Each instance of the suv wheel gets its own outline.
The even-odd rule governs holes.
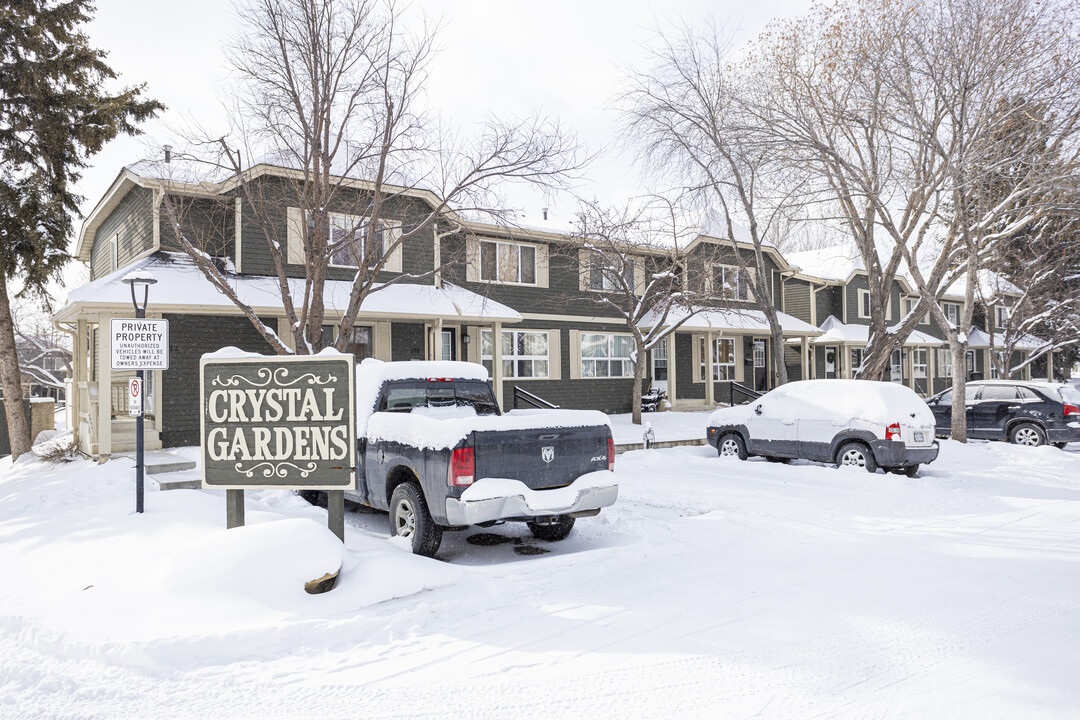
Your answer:
[[[862,467],[872,473],[876,472],[878,466],[873,454],[865,444],[860,442],[848,442],[841,446],[837,453],[835,462],[837,467]]]
[[[746,460],[748,456],[743,439],[738,433],[728,433],[721,437],[717,444],[717,448],[719,456],[724,457],[737,457],[741,460]]]
[[[419,486],[413,482],[404,482],[396,486],[392,494],[390,506],[391,531],[393,535],[410,538],[413,553],[433,558],[441,542],[442,528],[435,523],[431,517],[425,500]]]
[[[1021,423],[1011,430],[1009,438],[1011,443],[1032,447],[1036,447],[1046,444],[1046,437],[1044,432],[1036,425],[1029,423]]]

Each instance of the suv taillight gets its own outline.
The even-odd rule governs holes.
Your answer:
[[[460,448],[454,450],[451,457],[448,472],[448,486],[466,486],[471,485],[474,481],[474,448]]]
[[[899,423],[893,423],[886,427],[886,440],[901,440],[901,429]]]
[[[615,457],[614,446],[614,442],[612,438],[608,438],[607,442],[608,458],[607,463],[609,472],[614,470]]]
[[[1074,405],[1068,404],[1064,404],[1064,415],[1067,417],[1071,415],[1080,415],[1080,407]]]

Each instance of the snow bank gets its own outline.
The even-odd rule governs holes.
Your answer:
[[[280,602],[284,597],[303,602],[305,595],[304,584],[330,573],[336,573],[342,568],[343,544],[326,526],[307,518],[291,518],[212,532],[184,543],[171,553],[161,568],[162,590],[174,594],[226,594],[242,596],[263,604]]]
[[[525,430],[554,428],[610,426],[606,415],[597,411],[581,410],[513,410],[501,416],[488,415],[479,416],[469,407],[466,413],[456,408],[439,409],[421,408],[408,413],[378,412],[369,416],[366,433],[370,441],[392,441],[415,447],[438,450],[452,448],[467,437],[471,432]]]
[[[797,419],[833,419],[835,424],[845,425],[858,421],[887,424],[901,420],[920,426],[933,426],[935,422],[932,411],[911,389],[897,383],[860,380],[824,379],[792,382],[775,389],[761,398],[746,405],[718,409],[709,416],[708,426],[745,423],[754,416],[754,408],[758,405],[771,409],[781,410],[789,417]]]

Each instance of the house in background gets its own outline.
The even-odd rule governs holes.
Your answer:
[[[571,238],[567,226],[550,222],[528,227],[496,226],[455,217],[406,239],[390,257],[377,282],[395,281],[366,298],[344,347],[358,358],[464,360],[486,364],[502,406],[510,409],[524,392],[564,407],[628,413],[632,396],[632,337],[618,312],[593,301],[610,290],[601,273],[588,272],[591,251]],[[134,448],[134,422],[126,416],[125,387],[130,374],[110,370],[109,320],[133,315],[130,290],[121,279],[133,270],[152,272],[158,282],[151,288],[147,316],[170,320],[170,368],[146,373],[147,448],[199,443],[198,365],[201,355],[228,346],[269,354],[269,345],[230,299],[216,290],[178,245],[161,204],[166,193],[188,209],[181,223],[186,236],[200,238],[239,297],[288,344],[291,339],[264,230],[241,192],[239,177],[181,182],[162,176],[159,164],[124,168],[87,218],[78,237],[76,256],[90,265],[90,282],[73,290],[53,319],[74,333],[72,413],[82,450],[98,457]],[[769,358],[782,351],[789,378],[848,377],[859,364],[869,324],[865,273],[842,252],[784,255],[775,248],[765,248],[767,281],[776,300],[784,337],[783,348],[774,348],[764,313],[754,303],[746,285],[754,247],[744,240],[715,237],[704,231],[685,248],[687,272],[726,301],[691,318],[646,357],[647,385],[666,390],[673,409],[703,409],[742,400],[776,385]],[[260,197],[274,197],[269,224],[279,239],[290,281],[300,293],[304,276],[298,202],[290,189],[293,170],[261,164],[246,171],[244,178]],[[944,381],[933,354],[944,345],[930,324],[913,334],[891,368],[892,378],[926,395]],[[328,269],[324,337],[336,340],[356,268],[345,254]],[[428,191],[403,189],[388,200],[386,216],[405,228],[441,205],[437,197]],[[364,222],[352,213],[372,189],[368,182],[336,177],[342,189],[331,217],[332,232]],[[896,323],[914,294],[903,278],[894,284],[890,315]],[[657,259],[644,250],[634,264],[634,284],[643,286]]]

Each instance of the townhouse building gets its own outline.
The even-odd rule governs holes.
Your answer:
[[[269,354],[270,347],[246,316],[182,253],[162,204],[166,193],[184,202],[183,228],[218,264],[237,296],[287,344],[292,342],[267,241],[268,227],[281,244],[289,278],[299,296],[305,275],[295,171],[263,164],[215,182],[163,178],[160,166],[137,165],[123,169],[83,223],[74,254],[90,267],[90,282],[73,290],[53,321],[73,335],[73,415],[81,448],[98,457],[133,448],[135,423],[126,415],[125,387],[130,374],[110,370],[109,325],[112,318],[133,316],[130,290],[122,278],[132,271],[152,272],[157,281],[150,292],[147,316],[170,320],[169,369],[146,372],[147,448],[190,445],[199,443],[198,366],[200,356],[227,346]],[[344,346],[358,358],[466,360],[486,364],[504,409],[514,407],[517,393],[526,392],[563,407],[628,413],[632,396],[633,340],[620,313],[593,300],[611,289],[600,272],[589,272],[590,249],[572,240],[567,226],[505,227],[455,218],[410,235],[389,257],[376,282],[396,281],[366,297]],[[766,247],[765,279],[777,301],[784,346],[774,348],[764,313],[755,307],[746,282],[754,264],[750,243],[702,234],[685,248],[685,273],[727,300],[723,308],[695,314],[647,356],[646,385],[666,391],[673,409],[706,409],[722,402],[738,402],[776,385],[769,358],[782,352],[789,378],[850,377],[866,341],[865,276],[856,263],[823,254],[788,254]],[[945,387],[939,335],[930,321],[898,353],[890,377],[925,395]],[[337,339],[356,268],[345,254],[331,261],[325,291],[324,339]],[[402,189],[387,200],[385,242],[438,207],[441,200],[426,190]],[[331,234],[364,222],[353,214],[372,186],[358,179],[336,178],[341,188],[330,216]],[[890,313],[896,322],[914,293],[902,278],[895,284]],[[633,263],[634,284],[643,287],[657,260],[645,251]],[[984,371],[990,364],[973,344],[972,372]],[[271,198],[257,219],[246,197]],[[241,179],[257,192],[241,193]]]

